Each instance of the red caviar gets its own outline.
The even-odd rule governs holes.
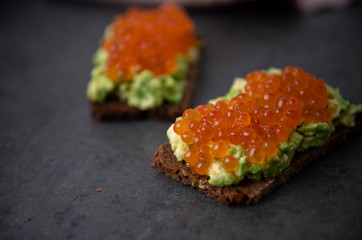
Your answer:
[[[150,9],[130,8],[126,13],[115,18],[111,31],[111,37],[104,40],[103,44],[103,48],[107,50],[109,54],[106,66],[106,74],[112,81],[127,81],[131,80],[134,74],[146,69],[152,71],[154,75],[171,74],[177,70],[176,56],[180,54],[187,55],[190,47],[197,45],[197,39],[194,34],[194,24],[187,14],[185,10],[173,3],[166,3],[155,9]]]
[[[282,70],[280,75],[269,75],[261,71],[257,71],[247,75],[246,80],[245,92],[238,95],[229,101],[221,100],[214,104],[201,105],[193,109],[187,109],[183,115],[183,119],[176,122],[174,126],[175,132],[181,136],[185,143],[192,145],[192,149],[185,154],[185,160],[195,172],[201,175],[206,174],[209,166],[214,159],[223,159],[223,166],[226,171],[232,172],[238,169],[238,161],[229,154],[229,144],[241,145],[246,152],[249,162],[255,164],[264,164],[268,159],[276,154],[279,143],[287,140],[292,129],[296,128],[302,121],[327,122],[331,120],[331,115],[328,109],[328,96],[324,81],[304,72],[300,67],[287,67]]]

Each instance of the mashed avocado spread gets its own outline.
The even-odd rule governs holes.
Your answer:
[[[246,179],[259,180],[262,178],[267,178],[276,176],[289,166],[293,157],[296,152],[304,151],[312,147],[320,146],[324,145],[330,135],[334,130],[336,126],[345,126],[350,127],[354,125],[357,113],[362,112],[362,104],[356,105],[350,103],[340,95],[338,89],[326,85],[329,99],[328,107],[332,112],[332,123],[322,122],[317,123],[313,122],[303,122],[295,129],[290,132],[288,140],[279,144],[276,155],[272,157],[265,163],[261,165],[248,163],[248,157],[243,149],[240,145],[230,145],[229,154],[238,159],[239,165],[237,170],[233,172],[226,171],[222,165],[222,161],[213,160],[207,174],[210,178],[208,183],[218,186],[225,186],[234,184],[238,184],[241,180]],[[173,123],[167,131],[169,142],[178,161],[182,161],[186,152],[190,149],[189,145],[183,142],[180,136],[173,131]],[[244,92],[244,88],[247,81],[241,78],[236,78],[229,92],[224,96],[209,101],[209,103],[215,103],[219,100],[225,99],[229,100],[240,93]],[[273,68],[266,71],[269,74],[279,74],[281,70]]]
[[[186,75],[190,64],[183,55],[179,55],[177,58],[178,70],[172,75],[164,75],[156,77],[150,71],[146,70],[134,75],[133,81],[127,82],[114,82],[107,78],[105,71],[105,67],[108,55],[106,51],[102,49],[99,49],[94,56],[94,67],[91,73],[91,79],[88,85],[87,91],[87,95],[93,102],[102,102],[106,100],[106,98],[111,96],[116,97],[127,102],[129,106],[135,107],[142,110],[146,110],[158,107],[162,105],[164,101],[172,103],[181,102],[186,84]],[[190,56],[194,57],[193,61],[196,61],[198,54],[196,49],[190,50]]]

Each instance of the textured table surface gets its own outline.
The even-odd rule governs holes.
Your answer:
[[[0,87],[0,239],[240,239],[358,239],[362,234],[362,147],[362,136],[356,136],[313,163],[255,206],[224,206],[192,189],[166,177],[150,167],[155,149],[167,140],[166,131],[171,122],[144,120],[140,121],[105,123],[95,121],[89,115],[85,91],[91,68],[91,58],[96,49],[104,28],[115,14],[123,11],[125,7],[107,6],[68,1],[34,1],[22,3],[1,4],[0,25],[1,80]],[[225,94],[235,76],[243,76],[248,72],[273,66],[297,65],[324,79],[328,84],[339,87],[344,96],[353,102],[362,102],[362,4],[343,10],[323,13],[305,17],[278,11],[256,9],[250,12],[238,7],[231,9],[192,10],[191,15],[196,23],[198,32],[206,39],[205,53],[200,77],[193,101],[193,106],[205,103],[207,99]]]

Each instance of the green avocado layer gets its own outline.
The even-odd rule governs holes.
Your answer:
[[[334,131],[335,127],[341,125],[349,127],[354,125],[356,115],[362,111],[362,104],[354,105],[343,99],[338,90],[328,86],[327,87],[329,98],[329,107],[332,111],[333,115],[332,123],[323,122],[319,123],[309,122],[303,122],[295,129],[290,132],[288,140],[279,144],[276,155],[270,159],[264,165],[251,164],[247,162],[248,158],[244,151],[240,145],[232,145],[229,150],[229,154],[240,160],[238,170],[232,173],[225,170],[222,166],[220,159],[212,161],[208,174],[209,178],[209,183],[218,186],[225,186],[234,184],[238,184],[241,180],[246,179],[259,180],[263,178],[275,177],[289,166],[295,153],[304,151],[310,148],[324,145],[333,130]],[[182,161],[185,153],[190,149],[173,130],[172,124],[167,133],[170,144],[178,160]],[[230,99],[240,93],[244,92],[245,80],[241,78],[237,78],[228,93],[224,96],[208,101],[214,103],[219,100],[224,99]],[[270,74],[278,74],[281,70],[273,68],[265,72]]]
[[[186,77],[189,65],[184,56],[180,55],[177,58],[178,71],[171,75],[164,75],[155,77],[150,70],[145,70],[135,75],[131,82],[113,82],[106,76],[105,67],[108,56],[108,54],[105,50],[100,48],[96,53],[94,57],[94,67],[91,73],[91,79],[88,85],[87,92],[87,96],[94,102],[104,102],[109,96],[117,97],[121,100],[126,101],[128,105],[142,110],[146,110],[158,107],[162,105],[164,101],[172,103],[177,103],[181,101],[183,96],[184,90],[187,82]]]

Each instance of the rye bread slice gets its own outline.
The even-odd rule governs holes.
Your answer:
[[[183,98],[180,103],[164,103],[161,107],[145,111],[143,111],[137,108],[129,106],[125,101],[122,101],[117,98],[112,98],[108,99],[104,102],[100,103],[93,102],[92,100],[88,99],[90,108],[90,112],[92,116],[99,120],[110,121],[114,120],[133,119],[147,118],[167,120],[173,120],[182,114],[184,110],[190,106],[193,92],[195,87],[198,74],[199,70],[199,64],[200,60],[190,65],[187,75],[187,84],[184,93]]]
[[[186,185],[190,185],[201,192],[225,205],[234,204],[238,204],[247,205],[251,203],[256,204],[261,198],[269,193],[274,189],[285,182],[296,173],[304,168],[309,163],[324,154],[335,146],[345,141],[348,135],[354,134],[362,129],[362,116],[360,115],[356,122],[356,126],[349,128],[339,128],[334,132],[331,135],[325,145],[319,147],[315,147],[301,153],[296,153],[290,166],[283,171],[280,175],[259,181],[245,180],[241,181],[238,185],[219,187],[211,185],[208,181],[209,177],[197,175],[186,165],[184,161],[179,162],[174,155],[169,143],[165,143],[156,150],[153,161],[152,166],[162,173]]]

